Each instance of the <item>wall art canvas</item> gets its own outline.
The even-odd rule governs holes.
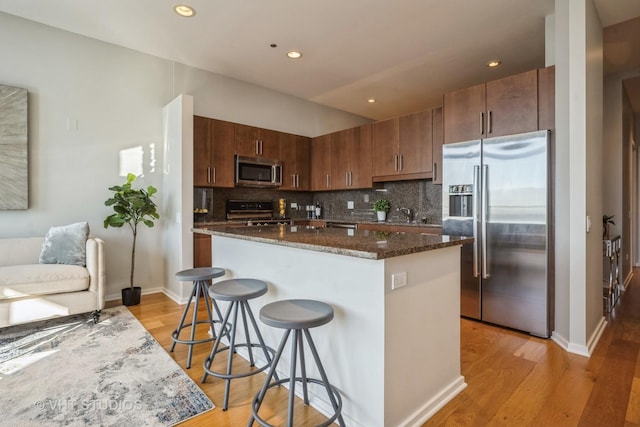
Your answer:
[[[28,126],[27,89],[0,85],[0,210],[19,210],[28,208]]]

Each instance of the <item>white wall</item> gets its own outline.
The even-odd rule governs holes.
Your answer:
[[[556,307],[554,339],[570,351],[589,355],[603,328],[602,301],[601,227],[600,220],[602,213],[601,187],[602,105],[602,29],[592,0],[555,0],[556,121],[556,220],[555,301]],[[593,227],[591,232],[586,232],[587,215],[591,218]]]
[[[249,124],[269,126],[306,135],[325,133],[339,126],[350,127],[362,123],[365,119],[231,79],[196,70],[151,56],[56,29],[9,15],[0,12],[0,83],[25,88],[29,91],[29,169],[30,207],[25,211],[0,211],[0,238],[44,235],[50,226],[87,220],[93,233],[106,241],[108,296],[118,297],[121,287],[128,283],[131,234],[127,228],[105,230],[101,224],[110,211],[103,203],[109,196],[108,187],[125,182],[119,174],[121,153],[134,153],[135,165],[145,175],[137,181],[143,186],[154,185],[162,194],[163,136],[163,107],[182,92],[193,95],[196,113],[214,117],[228,110],[226,118]],[[162,227],[165,215],[154,229],[140,228],[137,242],[135,281],[146,290],[164,287]],[[272,109],[284,108],[287,113],[264,118],[267,113],[266,104]],[[162,216],[164,207],[161,196],[157,200]],[[178,80],[173,78],[176,69],[180,71]]]

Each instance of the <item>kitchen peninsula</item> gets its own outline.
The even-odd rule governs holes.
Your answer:
[[[332,305],[336,313],[333,321],[311,331],[330,379],[343,396],[343,415],[348,425],[367,426],[419,426],[466,386],[460,371],[460,246],[472,240],[468,238],[425,234],[384,233],[366,230],[330,229],[295,226],[235,227],[221,226],[193,228],[194,233],[212,234],[213,265],[227,268],[226,277],[252,277],[268,281],[269,293],[254,302],[254,311],[272,301],[291,298],[317,299]],[[267,345],[277,346],[283,332],[259,324]],[[330,413],[330,405],[321,394],[311,397],[311,404],[325,414]],[[309,376],[318,377],[314,364],[308,364]],[[283,360],[281,367],[288,366],[289,360]],[[286,349],[282,359],[290,354]]]

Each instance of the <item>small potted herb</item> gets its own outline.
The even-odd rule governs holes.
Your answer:
[[[377,215],[378,221],[385,221],[386,219],[386,215],[390,208],[390,204],[388,200],[384,199],[377,199],[373,204],[373,208]]]

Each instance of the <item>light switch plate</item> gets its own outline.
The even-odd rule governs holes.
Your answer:
[[[354,209],[354,201],[348,201],[347,204],[347,209]]]

